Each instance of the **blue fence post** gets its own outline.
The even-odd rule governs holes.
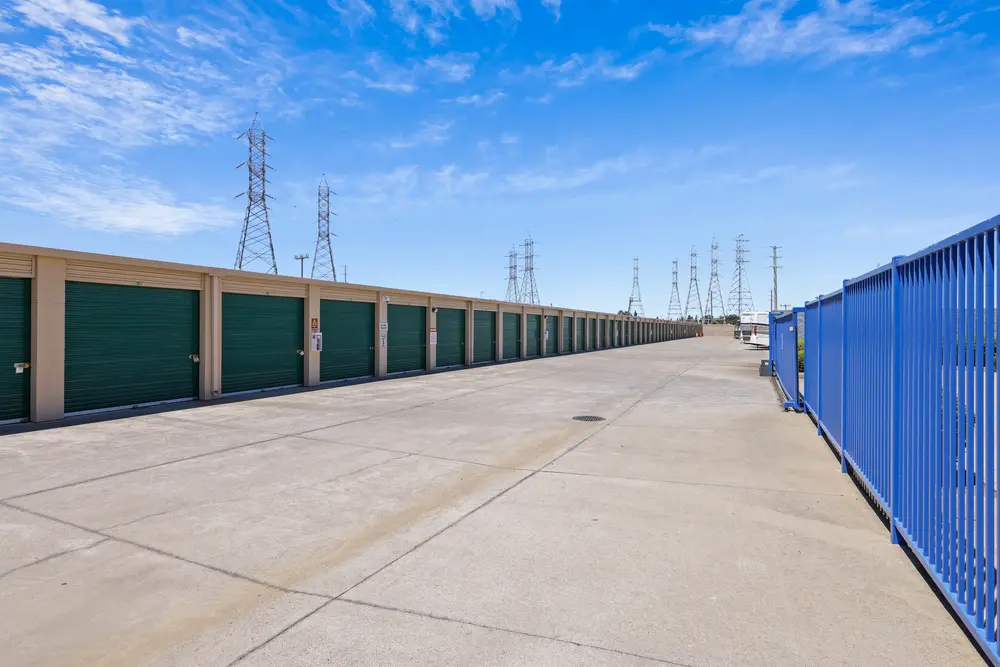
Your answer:
[[[900,539],[897,527],[897,515],[900,501],[901,479],[900,459],[901,443],[901,395],[902,391],[901,378],[902,329],[900,322],[902,316],[901,287],[899,268],[903,256],[896,256],[892,258],[891,281],[891,297],[892,301],[891,324],[892,343],[891,348],[890,385],[891,389],[890,450],[890,478],[889,501],[890,538],[892,544],[899,544]]]
[[[794,390],[795,394],[793,398],[796,407],[794,408],[799,412],[804,412],[805,409],[802,394],[799,389],[798,352],[798,344],[800,339],[799,318],[800,312],[804,318],[806,309],[803,307],[793,307],[793,311],[792,320],[795,332],[794,342],[795,348],[795,386]]]
[[[816,365],[816,393],[815,397],[816,403],[814,407],[817,427],[817,435],[823,436],[822,422],[821,418],[822,390],[822,360],[823,350],[822,327],[822,294],[817,297],[817,337],[815,361]]]
[[[848,281],[844,280],[842,286],[842,312],[841,316],[842,332],[842,369],[841,388],[842,392],[841,401],[841,471],[846,474],[850,471],[847,463],[848,421],[848,413],[847,409],[848,397],[847,381],[848,371]]]
[[[769,350],[768,359],[771,376],[775,375],[774,358],[774,349],[776,340],[774,318],[774,313],[770,311],[768,315],[769,319]]]

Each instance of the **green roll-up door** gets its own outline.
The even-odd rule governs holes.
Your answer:
[[[503,315],[503,360],[519,358],[520,354],[521,341],[520,330],[520,314],[504,312]]]
[[[320,356],[320,378],[321,382],[367,377],[373,376],[375,371],[374,338],[375,304],[371,303],[328,300],[322,300],[320,307],[320,330],[323,334],[323,349]]]
[[[573,351],[572,340],[572,327],[573,317],[563,317],[563,343],[564,353],[570,353]]]
[[[546,329],[547,337],[545,340],[545,350],[547,355],[556,354],[557,350],[558,333],[557,329],[558,323],[558,316],[546,316]]]
[[[436,326],[438,335],[436,355],[436,367],[440,368],[465,365],[465,325],[466,311],[462,309],[439,308],[437,312]]]
[[[586,318],[577,318],[576,322],[577,326],[577,338],[575,350],[577,351],[581,351],[585,350],[586,322]]]
[[[541,356],[541,315],[528,314],[526,324],[526,334],[527,338],[526,345],[526,357],[532,357]]]
[[[199,314],[200,294],[196,291],[76,282],[67,282],[65,289],[65,348],[64,411],[69,413],[192,398],[198,395],[198,366],[191,357],[199,354]]]
[[[388,344],[387,373],[394,373],[425,370],[426,366],[426,308],[421,306],[390,305],[388,307]]]
[[[488,311],[474,311],[474,363],[490,362],[495,361],[496,353],[496,312]]]
[[[20,373],[15,373],[15,364],[30,364],[30,321],[31,283],[30,279],[12,278],[0,278],[0,421],[19,420],[27,419],[29,415],[30,367]]]
[[[299,353],[304,350],[304,302],[302,298],[226,293],[222,294],[222,390],[223,394],[298,385],[303,383],[303,356]]]
[[[597,342],[597,320],[592,318],[588,319],[589,332],[588,345],[588,349],[595,349]]]
[[[601,348],[608,348],[607,337],[607,321],[602,318],[599,322],[599,339]]]

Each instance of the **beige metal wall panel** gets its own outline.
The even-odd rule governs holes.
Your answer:
[[[190,272],[164,270],[155,268],[131,266],[127,265],[69,260],[66,264],[66,277],[67,281],[165,288],[193,290],[201,290],[203,285],[203,274]]]
[[[366,290],[361,288],[339,287],[328,285],[321,285],[321,299],[330,300],[371,303],[375,303],[377,299],[377,291],[373,290]]]
[[[467,300],[434,295],[431,298],[434,307],[440,308],[467,309],[469,304]]]
[[[227,276],[222,279],[222,292],[262,295],[296,297],[303,298],[307,297],[308,283],[282,282],[272,279],[235,278]]]
[[[401,305],[427,307],[428,305],[428,296],[412,295],[402,295],[390,292],[386,292],[390,299],[389,303],[392,305]]]
[[[31,255],[26,255],[7,253],[0,253],[0,277],[30,278],[34,277],[34,257]]]

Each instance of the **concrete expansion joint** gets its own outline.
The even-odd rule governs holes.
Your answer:
[[[516,635],[541,640],[554,642],[626,656],[675,667],[696,667],[695,665],[647,655],[625,651],[604,646],[544,635],[480,623],[473,621],[374,603],[351,598],[339,597],[331,602],[361,606],[379,610],[405,614],[438,621],[474,627],[490,631]]]

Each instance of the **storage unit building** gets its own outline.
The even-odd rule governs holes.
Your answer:
[[[474,311],[474,340],[473,344],[474,350],[474,363],[492,362],[496,360],[496,311]]]
[[[558,316],[546,316],[546,324],[545,349],[546,355],[557,354],[558,330],[557,332],[558,320]]]
[[[374,339],[375,303],[329,300],[322,300],[320,307],[320,330],[323,334],[323,348],[320,358],[320,382],[360,378],[373,376],[375,372],[375,358]]]
[[[426,338],[427,337],[426,308],[421,306],[389,304],[387,308],[388,326],[387,374],[425,370],[427,361]]]
[[[299,385],[303,383],[304,303],[302,298],[230,293],[222,293],[222,394]]]
[[[31,280],[22,278],[0,278],[0,422],[28,419],[29,415],[30,365]],[[28,368],[22,368],[20,373],[16,372],[15,364],[29,364]]]
[[[436,357],[436,368],[442,368],[461,366],[465,364],[466,311],[462,309],[450,308],[439,308],[436,314],[437,344]]]
[[[526,357],[535,357],[540,356],[541,352],[542,337],[541,324],[541,315],[533,314],[528,314],[526,322]]]
[[[503,312],[503,360],[516,359],[520,357],[521,343],[521,315],[518,313]]]

